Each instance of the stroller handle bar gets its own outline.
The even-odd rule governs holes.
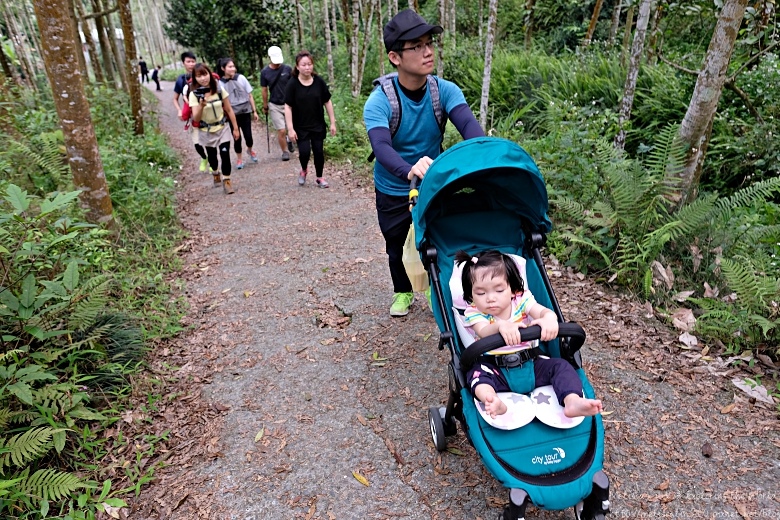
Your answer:
[[[476,341],[469,346],[462,354],[460,358],[461,364],[464,370],[468,370],[477,360],[480,356],[492,350],[505,346],[507,346],[503,338],[500,334],[494,334],[485,338]],[[584,344],[586,337],[585,331],[579,324],[572,322],[564,322],[559,324],[558,338],[571,338],[566,349],[562,348],[562,354],[566,357],[572,355]],[[518,329],[521,335],[521,342],[537,340],[541,338],[541,327],[536,325],[525,328]]]
[[[417,176],[413,176],[410,182],[409,195],[409,211],[411,212],[413,207],[417,204],[419,193],[417,186],[419,179]]]

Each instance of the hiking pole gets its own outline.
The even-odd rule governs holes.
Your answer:
[[[267,138],[268,152],[270,155],[270,140],[269,127],[268,118],[268,114],[266,111],[265,115],[266,131]]]

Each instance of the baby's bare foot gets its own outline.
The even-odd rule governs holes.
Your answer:
[[[600,400],[588,399],[580,397],[575,394],[570,394],[564,401],[564,415],[570,418],[585,416],[592,416],[601,413],[603,409],[602,404]]]
[[[497,396],[488,396],[485,401],[485,407],[486,411],[490,416],[491,418],[495,418],[497,416],[505,414],[507,411],[507,407],[505,403]]]

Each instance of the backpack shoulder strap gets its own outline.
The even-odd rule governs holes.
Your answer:
[[[431,75],[427,75],[427,83],[431,98],[434,114],[441,133],[444,134],[447,120],[447,114],[441,103],[439,88],[437,79]]]
[[[389,123],[389,127],[391,134],[391,138],[395,136],[399,128],[402,115],[402,109],[394,79],[398,76],[397,71],[375,79],[372,83],[381,88],[387,98],[391,108],[391,115]]]

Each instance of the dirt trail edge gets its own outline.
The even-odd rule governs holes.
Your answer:
[[[387,314],[391,285],[373,203],[373,188],[366,179],[326,165],[330,189],[317,189],[311,177],[304,188],[296,184],[297,154],[284,163],[274,142],[267,154],[264,124],[255,126],[255,145],[260,161],[232,174],[236,193],[229,196],[211,186],[211,176],[198,172],[195,153],[172,108],[172,83],[163,83],[158,110],[162,129],[182,156],[183,169],[179,179],[179,215],[190,236],[181,247],[183,289],[190,306],[185,322],[189,330],[150,353],[150,370],[157,379],[169,381],[156,404],[142,398],[117,429],[163,436],[153,460],[141,460],[141,466],[165,459],[167,464],[132,504],[131,519],[495,519],[508,495],[485,470],[461,431],[449,441],[449,451],[438,454],[430,441],[426,408],[444,403],[448,354],[437,350],[438,329],[420,294],[409,316],[393,320]],[[753,402],[729,382],[734,377],[776,372],[778,367],[756,364],[750,373],[693,349],[684,351],[674,335],[639,302],[617,295],[550,261],[549,271],[566,318],[581,323],[590,337],[583,351],[587,371],[607,411],[605,470],[612,480],[612,518],[780,518],[780,423],[772,407]],[[530,508],[528,519],[572,519],[573,511],[549,512]]]

